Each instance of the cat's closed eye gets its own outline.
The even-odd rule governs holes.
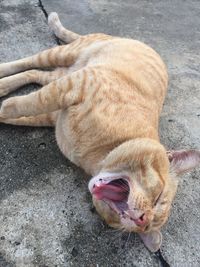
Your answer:
[[[154,203],[154,207],[155,206],[159,203],[158,202],[161,198],[163,191],[163,189],[159,194]]]

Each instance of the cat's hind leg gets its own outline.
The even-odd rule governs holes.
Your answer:
[[[53,71],[30,70],[7,77],[0,79],[0,97],[6,95],[11,92],[16,90],[18,88],[27,84],[33,83],[37,83],[43,85],[45,85],[67,74],[67,68],[58,68]]]

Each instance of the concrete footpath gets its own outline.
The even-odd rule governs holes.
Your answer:
[[[56,144],[53,129],[17,127],[0,124],[0,267],[65,267],[72,266],[83,267],[108,267],[115,266],[156,267],[161,266],[155,256],[148,252],[136,235],[132,234],[129,239],[127,234],[116,232],[104,225],[92,208],[90,196],[87,189],[87,176],[79,169],[62,156]],[[59,13],[63,24],[70,29],[81,34],[100,32],[138,39],[147,43],[159,52],[167,64],[170,78],[169,89],[161,118],[160,133],[162,142],[168,149],[195,148],[200,149],[200,17],[200,1],[167,0],[163,1],[101,0],[94,1],[90,0],[43,0],[42,4],[47,12],[55,11]],[[196,170],[180,179],[180,184],[169,221],[163,229],[163,255],[172,267],[200,267],[200,255],[199,251],[200,243],[200,170]],[[0,62],[5,62],[24,57],[56,45],[55,39],[47,26],[44,14],[37,0],[0,0]],[[24,94],[39,87],[31,85],[18,90],[15,94]]]

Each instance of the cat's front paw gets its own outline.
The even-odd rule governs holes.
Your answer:
[[[18,100],[16,99],[19,97],[12,97],[4,101],[3,102],[1,106],[0,113],[0,117],[2,120],[6,118],[15,118],[19,117],[18,112],[17,104]]]
[[[2,78],[11,74],[12,70],[11,63],[1,63],[0,66],[0,78]]]
[[[0,97],[7,95],[10,91],[9,81],[10,77],[8,77],[0,79]]]

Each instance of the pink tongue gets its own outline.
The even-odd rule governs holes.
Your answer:
[[[97,199],[102,200],[100,199],[105,199],[115,201],[120,201],[124,200],[126,194],[124,194],[128,192],[127,191],[126,189],[119,186],[111,185],[107,184],[103,184],[99,186],[95,186],[92,193],[94,194]]]

